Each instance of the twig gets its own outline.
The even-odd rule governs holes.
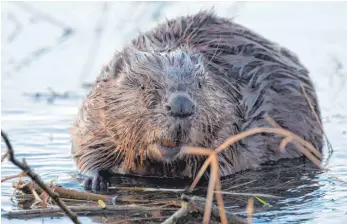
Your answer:
[[[301,85],[301,88],[305,98],[308,103],[311,110],[311,111],[315,117],[317,122],[319,125],[322,131],[323,131],[323,127],[319,117],[317,113],[316,113],[313,105],[312,102],[308,96],[305,89],[303,85]]]
[[[334,151],[332,146],[323,128],[323,126],[319,117],[315,110],[313,105],[312,102],[308,96],[306,91],[303,85],[301,85],[301,88],[306,100],[308,103],[311,110],[311,111],[315,117],[317,122],[319,125],[323,133],[328,145],[329,151],[329,155],[326,161],[329,161],[329,159],[333,152]]]
[[[144,223],[145,219],[148,223],[149,220],[161,220],[166,218],[168,216],[164,216],[160,217],[149,217],[139,218],[135,218],[119,219],[121,220],[117,219],[116,221],[110,222],[105,222],[105,224],[115,224],[126,223],[126,224],[135,222],[136,223],[140,221],[142,221],[142,223]]]
[[[202,197],[196,196],[189,197],[185,195],[182,195],[182,198],[189,201],[195,207],[201,212],[204,212],[204,208],[207,200],[206,199]],[[246,221],[239,217],[229,212],[225,212],[225,214],[228,220],[228,223],[246,223]],[[219,207],[214,204],[212,204],[212,208],[211,213],[212,217],[219,219],[221,218],[220,216]]]
[[[162,224],[172,224],[177,223],[177,221],[182,219],[186,217],[189,213],[189,206],[188,202],[182,201],[181,206],[181,208],[175,212],[175,213],[165,220]]]
[[[22,163],[20,162],[15,158],[13,149],[11,144],[6,134],[1,129],[1,135],[9,151],[8,158],[11,162],[23,171],[26,172],[29,177],[42,188],[42,190],[46,192],[57,204],[60,208],[75,224],[79,224],[81,223],[75,213],[72,212],[59,197],[57,193],[53,192],[50,188],[46,186],[38,175],[32,171],[30,167],[27,164],[24,159]]]
[[[60,198],[71,199],[83,200],[90,201],[95,201],[102,200],[106,202],[112,202],[113,198],[106,195],[97,194],[86,192],[81,192],[69,189],[67,189],[60,187],[56,185],[52,185],[52,188],[54,188],[54,193],[56,193]],[[32,185],[32,189],[33,187],[40,195],[43,191],[40,186],[36,183],[26,181],[24,182],[14,182],[12,186],[17,189],[22,191],[22,192],[27,194],[31,192],[30,191],[29,185]]]
[[[285,137],[281,142],[279,147],[280,147],[281,152],[285,152],[285,149],[288,143],[292,142],[293,140],[292,136],[287,136],[289,137]]]
[[[258,196],[254,196],[257,200],[265,206],[270,206],[270,204],[259,197]]]
[[[219,213],[221,218],[221,222],[222,224],[226,224],[229,222],[225,213],[225,209],[223,199],[223,197],[221,193],[221,182],[219,176],[219,167],[218,158],[216,155],[215,160],[212,164],[212,168],[214,169],[217,176],[215,185],[215,189],[218,190],[213,192],[216,194],[216,198],[219,209]]]
[[[198,196],[194,196],[190,197],[186,195],[182,194],[181,199],[182,201],[181,208],[177,211],[171,216],[162,223],[164,224],[168,224],[175,223],[180,220],[184,219],[190,212],[194,212],[198,211],[199,212],[204,213],[207,200],[204,198]],[[246,221],[239,217],[234,215],[233,214],[228,212],[224,212],[225,218],[225,219],[230,221],[226,223],[246,223]],[[219,207],[212,203],[211,206],[211,215],[219,221],[220,221],[224,218],[220,216]]]
[[[177,201],[157,200],[155,201],[151,200],[139,199],[135,199],[130,196],[126,195],[118,195],[114,196],[97,194],[88,192],[80,192],[75,190],[63,188],[57,185],[52,185],[51,183],[50,187],[59,195],[60,199],[67,203],[67,201],[74,202],[95,202],[101,200],[108,204],[129,203],[142,203],[148,206],[153,205],[164,204],[160,207],[166,207],[164,206],[172,205],[179,206]],[[37,184],[30,181],[14,182],[12,185],[15,190],[19,190],[26,195],[28,195],[32,193],[29,187],[30,186],[36,190],[41,195],[43,191]]]
[[[284,129],[278,125],[280,127],[278,128],[256,128],[249,130],[243,132],[237,135],[233,136],[227,140],[220,146],[214,151],[219,152],[220,152],[224,150],[229,146],[240,140],[249,136],[252,135],[259,133],[272,133],[281,135],[286,137],[291,136],[293,140],[294,141],[299,143],[306,147],[306,148],[314,154],[320,159],[324,158],[323,157],[320,151],[315,148],[311,143],[303,139],[299,136],[285,129]],[[269,123],[269,119],[270,120],[275,121],[268,116],[265,116],[265,118]]]
[[[14,178],[18,178],[23,177],[28,175],[24,172],[21,172],[21,173],[13,175],[8,176],[1,179],[1,184],[3,182]]]
[[[177,209],[175,208],[167,208],[153,207],[141,206],[133,204],[129,205],[108,205],[104,208],[97,206],[92,206],[88,205],[84,206],[79,205],[77,206],[69,206],[68,209],[75,213],[79,215],[85,215],[90,216],[100,214],[114,214],[115,212],[119,212],[123,211],[128,212],[151,211],[155,210],[168,211],[172,211]],[[46,217],[54,217],[63,215],[59,207],[50,207],[52,208],[41,209],[19,210],[7,212],[2,214],[3,217],[12,218],[19,218],[17,219],[23,218],[23,219],[39,217],[43,216]]]
[[[210,174],[209,182],[207,192],[207,201],[206,199],[203,221],[204,224],[208,224],[210,221],[211,212],[213,200],[215,185],[217,178],[219,178],[218,173],[216,174],[215,172],[219,170],[211,169]],[[216,156],[215,154],[211,154],[212,160],[212,162],[215,162],[216,158]]]
[[[31,187],[31,191],[33,196],[34,196],[34,201],[35,199],[34,203],[29,207],[31,208],[35,208],[37,204],[40,204],[40,202],[42,206],[42,200],[35,190],[35,189]],[[45,208],[44,206],[41,207]]]
[[[287,130],[280,128],[265,128],[262,127],[258,128],[254,128],[240,133],[229,138],[221,145],[214,151],[210,149],[205,149],[205,151],[213,152],[214,153],[218,153],[226,149],[231,145],[241,140],[242,139],[255,134],[262,133],[271,133],[278,134],[284,136],[292,136],[293,140],[298,142],[308,148],[310,151],[315,153],[318,158],[322,158],[322,154],[316,149],[314,148],[312,144],[304,140],[298,136]],[[213,158],[212,158],[211,154],[205,161],[201,168],[200,169],[195,179],[191,185],[189,189],[189,190],[193,190],[196,186],[198,182],[201,178],[211,162]],[[201,155],[200,152],[204,149],[200,148],[190,147],[184,147],[183,152],[187,154]],[[201,150],[199,152],[195,151],[197,150]]]
[[[110,187],[107,189],[118,190],[134,191],[149,192],[168,192],[179,193],[183,193],[187,191],[187,189],[178,189],[160,188],[154,188],[136,187],[129,187],[113,186],[115,187]]]
[[[3,156],[2,154],[1,161],[2,163],[7,156],[8,156],[9,152],[10,151],[6,151],[6,152]]]
[[[13,198],[15,195],[17,191],[17,189],[16,187],[12,194],[10,198],[11,201],[14,202],[13,199]],[[21,182],[21,177],[19,177],[19,182]]]
[[[319,160],[313,155],[305,148],[301,145],[305,145],[303,144],[298,144],[298,141],[295,141],[294,144],[300,152],[301,152],[309,159],[318,167],[322,170],[323,170],[323,167],[321,165],[321,161]],[[267,115],[265,115],[265,120],[272,126],[281,130],[286,130],[283,128],[275,121]],[[291,141],[294,141],[294,135],[288,135],[287,137],[283,139],[280,145],[280,148],[281,146],[283,147]],[[321,159],[323,158],[322,154],[320,154],[314,153]],[[312,146],[314,150],[311,149],[310,151],[312,152],[317,151],[320,153],[319,151]],[[279,149],[281,150],[283,149]]]
[[[254,200],[253,198],[249,198],[248,200],[247,209],[247,214],[248,224],[252,224],[252,217],[254,210]]]
[[[308,158],[320,168],[320,170],[328,171],[330,172],[332,171],[330,169],[324,168],[320,165],[321,163],[321,161],[317,160],[313,155],[306,150],[306,149],[296,142],[294,142],[294,143],[299,150],[300,151]],[[330,156],[332,155],[333,149],[327,137],[324,132],[323,128],[318,116],[314,110],[314,109],[310,100],[307,95],[303,86],[302,85],[302,90],[307,100],[310,105],[313,114],[314,113],[315,114],[317,121],[319,124],[327,141],[331,148],[331,152],[329,156],[326,161],[328,161]],[[278,127],[284,130],[280,125],[268,116],[265,116],[265,118],[269,124],[270,124],[275,127]],[[335,175],[335,179],[343,183],[347,183],[347,182],[343,180],[336,176]],[[332,174],[330,173],[328,173],[326,174],[332,176]],[[286,140],[284,139],[281,144]]]
[[[227,195],[245,196],[257,196],[267,198],[272,198],[279,199],[284,197],[271,195],[267,194],[255,193],[240,193],[234,192],[218,191],[214,191],[215,193],[219,193]]]
[[[257,181],[258,180],[253,180],[237,185],[227,188],[226,190],[231,190],[232,189],[239,188],[239,187],[247,185]]]

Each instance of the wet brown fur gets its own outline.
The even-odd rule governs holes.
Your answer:
[[[72,130],[73,147],[72,152],[78,168],[82,172],[105,170],[117,173],[166,177],[194,177],[205,158],[200,157],[180,155],[177,159],[170,161],[163,160],[161,153],[150,145],[151,141],[162,136],[166,138],[175,138],[173,134],[162,131],[171,129],[171,120],[162,115],[160,110],[169,86],[174,86],[175,82],[168,78],[166,72],[177,69],[177,76],[188,77],[181,82],[189,83],[184,89],[198,103],[199,115],[189,124],[180,121],[173,127],[182,127],[184,139],[201,147],[215,148],[231,135],[256,127],[269,126],[263,118],[266,113],[282,126],[309,141],[320,150],[322,146],[322,132],[301,90],[302,84],[315,107],[316,113],[320,114],[314,87],[310,79],[308,71],[293,53],[242,26],[223,18],[218,17],[210,12],[204,11],[195,15],[183,17],[168,21],[145,33],[141,34],[120,52],[116,53],[113,59],[103,70],[81,108],[76,122]],[[264,162],[303,156],[290,143],[282,154],[278,149],[280,138],[272,134],[257,134],[234,145],[220,155],[220,176],[226,176],[245,169],[255,168]],[[188,86],[197,84],[198,74],[210,81],[206,81],[204,92]],[[137,83],[140,79],[147,90],[143,94],[130,83]],[[146,82],[142,74],[147,74],[150,81]],[[161,123],[169,122],[164,127]],[[193,78],[188,74],[196,74]]]

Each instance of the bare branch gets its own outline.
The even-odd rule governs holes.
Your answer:
[[[8,180],[15,178],[19,178],[24,176],[28,176],[27,175],[25,172],[21,172],[21,173],[13,175],[8,176],[1,179],[1,183]]]
[[[204,212],[204,208],[207,201],[206,199],[202,197],[196,196],[189,197],[185,195],[182,195],[182,199],[188,200],[191,204],[201,212]],[[226,211],[225,214],[229,223],[246,223],[246,221],[239,217],[231,213]],[[212,204],[212,208],[211,213],[212,217],[213,217],[220,220],[221,219],[219,210],[220,210],[218,206],[214,204]]]
[[[3,155],[2,154],[1,161],[2,163],[4,160],[8,155],[9,151],[5,151],[7,152]]]
[[[108,189],[117,190],[135,191],[146,192],[166,192],[179,193],[183,193],[187,191],[187,189],[179,189],[161,188],[155,188],[137,187],[129,187],[116,186],[112,187],[108,187]]]
[[[253,198],[249,198],[248,200],[247,209],[246,208],[247,212],[248,220],[248,224],[252,224],[252,217],[254,210],[254,200]]]
[[[81,224],[81,223],[78,219],[77,215],[71,211],[59,197],[57,193],[53,192],[50,188],[46,186],[38,175],[32,171],[32,170],[26,163],[24,159],[22,163],[15,158],[13,149],[11,144],[8,138],[6,133],[4,133],[1,129],[1,136],[3,139],[8,149],[8,157],[9,161],[10,161],[24,172],[37,184],[54,200],[62,211],[76,224]]]
[[[168,211],[173,211],[178,208],[172,208],[150,207],[132,204],[129,205],[108,205],[104,208],[97,206],[92,206],[88,205],[84,206],[79,205],[77,206],[69,206],[68,209],[80,215],[92,216],[99,214],[113,214],[116,212],[128,212],[151,211],[155,210]],[[61,208],[57,207],[50,208],[42,209],[18,210],[5,213],[2,214],[3,217],[12,218],[25,219],[39,217],[53,217],[62,216]]]
[[[161,224],[172,224],[177,223],[177,221],[182,219],[188,216],[189,212],[189,206],[188,202],[182,201],[181,208],[178,210]]]

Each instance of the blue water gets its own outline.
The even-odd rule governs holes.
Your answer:
[[[88,2],[29,2],[25,3],[1,2],[1,128],[7,132],[12,142],[18,159],[25,158],[28,164],[46,181],[55,180],[64,187],[82,190],[78,182],[72,175],[76,173],[75,165],[70,157],[70,138],[68,130],[71,127],[83,98],[88,91],[82,84],[94,81],[102,65],[108,62],[114,52],[130,41],[138,32],[149,29],[165,19],[196,12],[214,6],[216,12],[221,16],[232,17],[238,22],[275,41],[295,51],[310,71],[318,93],[322,111],[325,131],[335,151],[326,166],[332,171],[325,173],[313,173],[308,171],[295,176],[296,171],[291,173],[273,171],[249,177],[249,179],[259,181],[253,188],[254,192],[280,194],[286,198],[273,203],[271,208],[264,208],[258,202],[253,223],[347,223],[347,184],[336,180],[332,175],[347,181],[347,89],[346,85],[347,39],[347,2],[328,3],[290,2],[235,2],[211,3],[156,2],[120,2],[116,3]],[[17,209],[17,205],[9,200],[12,193],[12,181],[1,183],[1,208],[5,211]],[[225,196],[226,204],[241,214],[245,209],[247,198],[241,197],[234,201],[235,197]],[[1,178],[20,172],[17,168],[5,160],[1,165]],[[69,223],[69,219],[63,218],[53,219],[45,218],[44,223]],[[262,175],[268,175],[274,178],[273,182],[266,178],[267,182],[259,184]],[[281,181],[282,188],[271,189],[270,185]],[[95,219],[82,217],[83,223],[95,223]],[[18,221],[1,218],[2,223],[18,223]],[[42,223],[41,218],[24,221],[30,223]],[[1,142],[1,154],[5,153],[5,146]],[[234,182],[229,182],[223,189],[233,186]],[[51,90],[61,94],[56,97]],[[287,174],[290,181],[284,180]],[[326,146],[325,153],[329,152]]]

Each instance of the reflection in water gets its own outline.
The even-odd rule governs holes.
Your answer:
[[[323,192],[319,191],[320,186],[318,179],[319,174],[321,173],[314,164],[308,161],[303,162],[303,158],[294,160],[283,160],[277,163],[264,165],[261,170],[255,171],[250,171],[243,174],[238,174],[235,180],[227,180],[223,182],[224,189],[229,189],[236,192],[261,193],[284,197],[280,199],[262,198],[271,206],[265,206],[255,199],[255,217],[264,221],[270,221],[276,219],[281,220],[280,215],[286,220],[293,214],[289,214],[288,210],[302,206],[304,203],[318,199],[323,196]],[[247,203],[246,197],[238,197],[225,195],[226,204],[233,207],[231,211],[235,212],[239,211],[242,212],[245,210]],[[308,219],[313,212],[311,209],[307,211],[302,211],[301,215],[305,215],[304,219]],[[230,189],[235,185],[239,185],[248,182],[252,182],[248,185],[234,189]],[[304,221],[297,216],[296,221]],[[233,206],[238,205],[237,209]],[[286,214],[288,217],[282,215]]]

